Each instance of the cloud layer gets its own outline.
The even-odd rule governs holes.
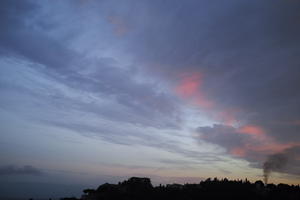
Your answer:
[[[0,108],[36,124],[72,131],[91,138],[95,137],[119,145],[139,145],[157,148],[196,160],[211,162],[227,160],[222,158],[227,156],[248,161],[251,166],[262,168],[264,162],[269,156],[280,153],[293,152],[286,168],[277,171],[299,175],[300,115],[300,71],[299,64],[300,40],[299,3],[295,1],[243,1],[232,0],[224,2],[200,1],[192,0],[183,2],[178,0],[156,1],[132,1],[122,2],[113,0],[96,2],[89,1],[63,2],[58,3],[25,1],[1,1],[0,12],[0,55],[1,59],[0,90],[1,94]],[[224,152],[203,152],[203,145],[213,144],[223,148]],[[198,149],[191,148],[187,141],[192,138],[198,142]],[[197,112],[198,116],[189,115],[190,110]],[[200,123],[204,117],[209,123]],[[191,130],[197,130],[194,137]],[[197,118],[191,123],[190,118]]]

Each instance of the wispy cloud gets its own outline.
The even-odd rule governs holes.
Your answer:
[[[187,122],[184,112],[189,109],[197,110],[201,117],[205,116],[213,126],[202,125],[197,128],[196,139],[200,143],[211,143],[223,147],[226,153],[234,158],[248,160],[252,167],[262,163],[269,155],[293,150],[295,153],[299,144],[300,95],[299,90],[300,81],[299,54],[300,40],[299,1],[233,1],[217,3],[210,1],[192,1],[184,2],[179,0],[126,2],[112,1],[87,2],[83,4],[64,2],[57,4],[28,1],[1,1],[0,24],[1,28],[0,45],[1,72],[0,76],[1,108],[31,122],[62,129],[67,129],[90,138],[97,137],[114,144],[123,145],[140,145],[157,148],[168,152],[175,153],[192,160],[207,162],[227,162],[225,153],[215,152],[203,152],[182,142],[182,138],[175,138],[171,131],[180,132],[191,139],[191,132],[199,125]],[[296,158],[295,163],[293,173],[298,170],[298,163]]]

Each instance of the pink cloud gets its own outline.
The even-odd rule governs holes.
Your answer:
[[[262,145],[260,145],[249,147],[249,150],[257,152],[262,152],[268,154],[278,153],[290,148],[297,146],[299,146],[299,143],[280,143],[273,141],[269,141],[269,143],[265,143]]]
[[[238,157],[245,157],[246,155],[246,150],[240,147],[235,147],[237,148],[234,148],[230,150],[230,154]]]
[[[199,127],[198,130],[200,134],[200,138],[205,141],[220,145],[225,148],[228,153],[236,157],[256,159],[262,159],[266,156],[276,153],[279,153],[285,151],[294,147],[300,146],[300,143],[294,142],[283,143],[278,141],[267,132],[263,127],[256,125],[245,125],[240,127],[236,127],[228,125],[216,124],[211,127]]]
[[[298,126],[299,125],[300,127],[300,120],[296,120],[291,123]]]
[[[202,84],[202,74],[200,73],[195,73],[193,74],[184,74],[182,79],[179,84],[175,89],[177,93],[178,94],[182,97],[184,98],[188,98],[192,96],[197,95],[198,91],[200,88]]]
[[[251,135],[258,137],[263,137],[265,134],[266,133],[262,127],[253,125],[248,125],[240,127],[237,131],[239,133]]]
[[[263,129],[265,128],[255,125],[246,125],[237,129],[237,133],[252,136],[249,138],[247,138],[246,143],[244,146],[245,151],[250,152],[250,151],[259,153],[270,154],[281,152],[285,150],[299,145],[298,143],[280,143],[274,138],[267,134],[267,132]]]
[[[228,152],[232,155],[234,156],[246,158],[250,155],[255,155],[258,157],[257,158],[262,155],[269,155],[279,153],[292,148],[300,145],[299,143],[279,143],[272,139],[274,138],[268,138],[270,139],[261,142],[251,138],[252,139],[245,140],[243,144],[237,144],[237,146],[230,148],[229,148]]]
[[[180,80],[178,84],[175,88],[175,90],[176,94],[182,98],[189,100],[190,100],[193,104],[198,105],[203,108],[209,108],[213,107],[214,103],[214,102],[208,99],[205,95],[202,88],[203,84],[203,75],[199,72],[196,72],[192,73],[184,73],[180,75]]]

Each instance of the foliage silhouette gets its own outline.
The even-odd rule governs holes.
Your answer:
[[[251,200],[255,199],[262,200],[275,200],[279,199],[298,200],[300,199],[300,189],[299,185],[295,186],[296,185],[278,184],[279,185],[271,184],[266,185],[261,181],[257,181],[253,184],[247,180],[232,180],[224,179],[218,180],[217,178],[211,179],[210,178],[197,184],[176,184],[160,185],[156,187],[153,187],[149,178],[143,178],[133,177],[117,184],[112,184],[106,183],[99,186],[96,190],[92,189],[85,189],[81,199],[84,200],[148,200],[152,199],[159,200],[169,199],[176,200],[188,199],[186,200],[215,199],[242,199]],[[76,200],[76,198],[64,198],[61,200]]]

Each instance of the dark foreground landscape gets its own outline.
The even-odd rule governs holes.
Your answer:
[[[124,199],[128,200],[155,199],[155,200],[162,199],[184,200],[205,199],[230,199],[247,199],[252,200],[256,199],[300,200],[300,189],[299,185],[295,186],[296,185],[278,184],[279,185],[271,184],[266,185],[261,181],[257,181],[253,184],[247,180],[229,180],[225,178],[221,180],[216,179],[208,179],[197,184],[175,184],[161,185],[153,187],[149,178],[143,178],[133,177],[117,184],[110,184],[108,183],[101,185],[96,189],[84,189],[84,193],[80,199],[85,200],[99,200]],[[71,198],[62,198],[62,200],[76,200],[77,198],[69,197]]]

